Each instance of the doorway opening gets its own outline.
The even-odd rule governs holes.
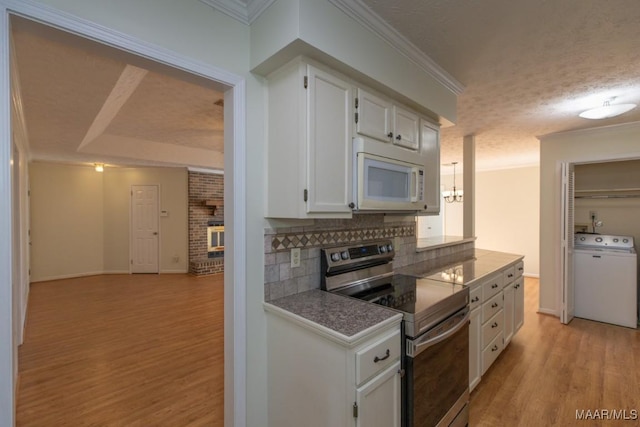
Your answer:
[[[234,221],[229,222],[227,230],[236,250],[240,253],[244,250],[243,227],[244,212],[241,203],[234,203],[233,194],[244,194],[243,180],[238,178],[244,169],[243,156],[236,153],[244,151],[244,143],[243,134],[234,134],[233,129],[244,129],[244,83],[243,79],[212,67],[194,62],[181,56],[154,48],[103,28],[97,29],[82,20],[59,15],[48,9],[44,12],[34,5],[23,11],[19,5],[14,8],[21,14],[94,40],[100,40],[118,49],[134,54],[141,55],[140,60],[149,64],[182,73],[186,72],[195,79],[206,80],[223,87],[225,103],[226,121],[233,127],[224,137],[225,155],[220,155],[233,171],[233,176],[228,177],[227,184],[231,188],[224,193],[228,202],[227,214],[234,216]],[[233,339],[234,333],[244,336],[241,324],[234,325],[231,319],[238,316],[243,318],[244,314],[241,304],[234,304],[225,311],[225,350],[228,360],[235,360],[238,364],[231,364],[231,369],[225,372],[226,382],[231,387],[225,387],[226,401],[232,411],[226,411],[229,419],[233,420],[235,414],[244,414],[242,399],[236,405],[234,395],[244,396],[244,390],[241,382],[235,379],[244,377],[244,359],[243,346],[234,344],[242,340]],[[229,291],[231,295],[224,295],[227,301],[236,302],[235,292],[242,293],[245,285],[243,281],[244,260],[235,258],[231,255],[226,259],[225,292]],[[93,145],[90,150],[95,154],[104,148],[105,141],[97,139],[85,146]],[[154,150],[138,150],[138,160],[153,160]],[[8,40],[9,32],[3,32],[3,37]],[[238,278],[234,278],[236,270],[240,273]]]
[[[636,219],[640,213],[640,159],[616,158],[596,161],[575,163],[562,163],[562,194],[561,213],[563,220],[563,226],[561,248],[561,269],[562,279],[558,297],[561,304],[561,323],[568,324],[574,316],[587,318],[592,303],[589,298],[583,294],[591,276],[595,276],[597,272],[585,275],[584,268],[592,268],[584,260],[591,259],[591,255],[587,255],[589,246],[583,246],[593,237],[594,245],[598,245],[597,240],[607,240],[607,236],[621,236],[637,242],[640,237],[640,228]],[[635,260],[633,267],[627,268],[629,279],[623,275],[614,280],[616,289],[611,289],[607,296],[616,295],[622,291],[617,289],[630,280],[634,283],[624,286],[624,297],[613,303],[611,309],[620,311],[620,307],[629,301],[635,301],[635,310],[627,309],[628,312],[634,311],[638,317],[640,304],[640,284],[637,280],[637,273],[640,266]],[[576,253],[575,239],[581,236],[586,243],[578,245],[580,254]],[[593,255],[594,259],[605,260],[606,251]],[[616,254],[621,258],[631,256],[625,252]],[[592,304],[600,306],[606,298],[600,298],[599,302]],[[580,262],[576,264],[576,258],[579,254]],[[616,274],[623,269],[615,268]],[[604,264],[598,270],[605,270]],[[580,302],[576,308],[576,301]]]

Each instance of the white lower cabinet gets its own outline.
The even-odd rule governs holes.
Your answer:
[[[321,328],[316,329],[267,312],[268,350],[268,399],[269,427],[292,426],[319,427],[399,427],[401,420],[401,347],[400,318],[392,325],[387,325],[352,342],[347,342]]]
[[[475,284],[471,284],[470,295],[471,320],[470,327],[469,358],[469,390],[473,390],[481,380],[481,378],[495,361],[523,324],[524,320],[524,294],[523,261],[518,261],[497,270],[488,277]]]
[[[524,320],[524,278],[520,276],[514,283],[514,334],[523,326]]]
[[[481,311],[479,307],[471,311],[470,320],[470,326],[469,335],[470,339],[469,348],[469,390],[472,391],[480,381],[481,377],[480,368],[481,370],[481,338],[482,324],[480,320]]]
[[[504,335],[505,345],[509,343],[514,333],[514,283],[510,283],[504,287],[503,293],[504,297]]]
[[[401,411],[401,378],[399,374],[400,368],[400,362],[399,360],[377,376],[358,388],[356,392],[356,406],[354,407],[356,426],[361,427],[400,427]],[[385,410],[381,410],[384,406]]]

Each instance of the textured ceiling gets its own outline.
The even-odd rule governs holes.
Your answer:
[[[616,96],[616,103],[632,102],[640,105],[640,0],[481,0],[360,0],[465,86],[458,100],[458,120],[456,126],[442,130],[442,162],[462,161],[462,137],[474,133],[476,141],[476,165],[479,170],[539,163],[539,144],[536,136],[566,130],[607,125],[640,120],[640,108],[616,118],[595,121],[578,118],[577,114],[586,109],[599,106],[607,99]]]
[[[215,103],[223,98],[223,86],[61,31],[13,16],[11,21],[17,73],[20,81],[20,88],[32,159],[81,163],[103,162],[116,165],[155,164],[189,166],[223,169],[223,107]]]

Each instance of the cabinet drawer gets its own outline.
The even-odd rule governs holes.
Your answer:
[[[502,271],[503,279],[503,283],[505,286],[512,282],[515,278],[515,266],[512,266]]]
[[[489,279],[482,285],[483,291],[482,300],[486,301],[502,290],[503,286],[503,274],[499,274]]]
[[[520,277],[523,275],[524,269],[524,263],[522,260],[515,265],[515,278]]]
[[[481,302],[482,292],[482,286],[476,286],[470,293],[470,310],[472,310],[480,306]]]
[[[492,317],[499,311],[503,308],[503,304],[504,302],[502,293],[496,295],[489,300],[483,303],[482,310],[482,322],[483,324]]]
[[[503,341],[503,333],[499,333],[487,346],[482,353],[482,375],[484,375],[487,370],[496,359],[499,355],[503,349],[504,344]]]
[[[483,348],[497,336],[501,332],[503,332],[504,328],[504,313],[502,310],[497,313],[485,323],[484,323],[482,328],[483,344]]]
[[[401,342],[400,331],[397,330],[392,333],[356,352],[356,381],[358,385],[370,378],[386,367],[393,363],[400,357],[401,349]]]

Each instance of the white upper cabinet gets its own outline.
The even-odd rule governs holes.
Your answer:
[[[420,122],[420,129],[421,151],[427,158],[427,163],[425,166],[425,201],[427,206],[426,213],[431,214],[439,214],[440,210],[440,149],[439,126],[423,119]]]
[[[391,123],[392,107],[391,103],[358,87],[356,102],[356,132],[360,135],[383,141],[389,141],[391,137]]]
[[[351,122],[348,115],[351,110],[352,88],[350,84],[331,74],[315,68],[307,65],[308,85],[307,101],[308,109],[307,122],[308,136],[307,140],[308,146],[307,160],[308,166],[308,192],[307,213],[350,213],[352,179],[351,174]]]
[[[352,184],[351,150],[353,95],[352,85],[346,80],[331,72],[298,58],[268,76],[268,110],[267,195],[266,216],[276,218],[350,218],[352,214],[351,204]]]
[[[355,118],[356,132],[359,136],[364,136],[386,142],[392,142],[397,145],[414,150],[419,150],[419,118],[417,114],[404,108],[395,105],[390,101],[358,87],[355,105],[356,114]]]
[[[397,106],[393,106],[393,125],[394,131],[392,140],[394,144],[417,151],[419,147],[419,118],[417,114]]]

